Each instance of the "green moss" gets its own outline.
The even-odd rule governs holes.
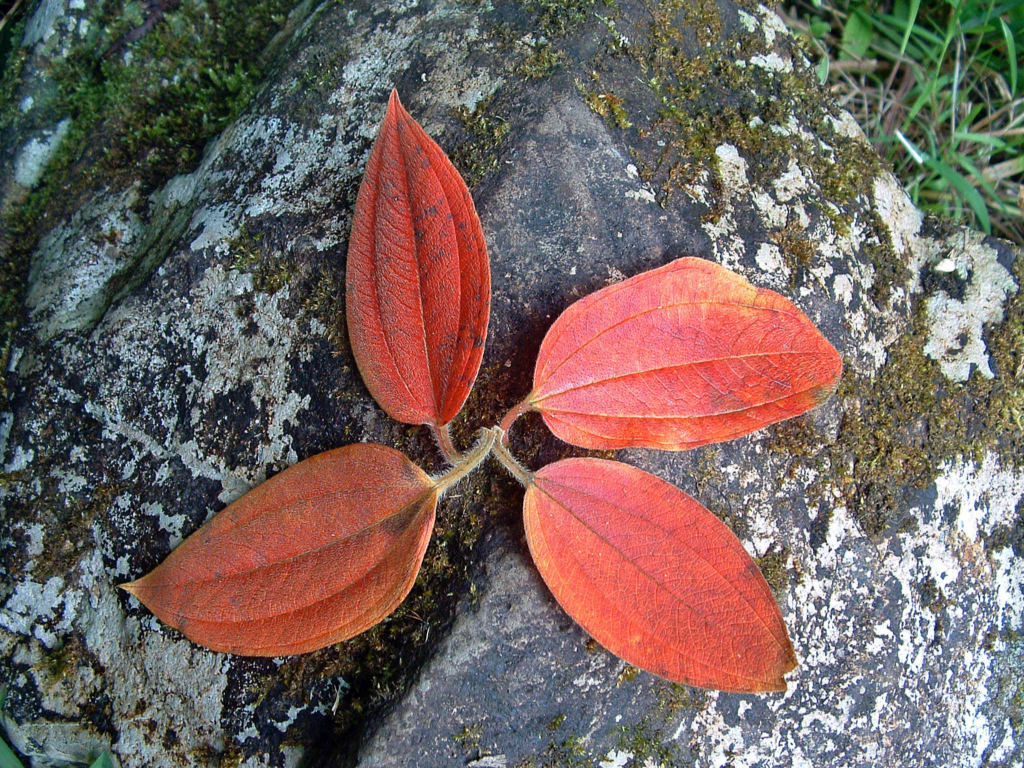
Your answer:
[[[661,3],[662,9],[680,14],[684,23],[694,31],[699,45],[704,47],[716,44],[722,38],[722,21],[719,9],[715,0],[671,0]]]
[[[659,730],[652,728],[645,718],[636,724],[619,726],[617,749],[632,756],[623,768],[640,768],[653,765],[666,767],[680,765],[681,761],[675,746],[669,738]]]
[[[777,547],[773,546],[755,560],[762,574],[774,593],[778,595],[785,593],[790,581],[791,573],[788,567],[790,553],[788,547]]]
[[[462,105],[456,109],[456,114],[470,138],[458,146],[450,155],[452,162],[466,181],[467,185],[471,187],[486,175],[497,168],[500,150],[509,131],[508,123],[501,117],[489,111],[491,98],[480,101],[472,111]]]
[[[590,768],[596,760],[589,752],[582,738],[574,733],[559,741],[550,743],[540,758],[542,768]]]
[[[790,266],[790,287],[794,289],[815,261],[817,254],[817,244],[807,235],[805,230],[795,215],[790,214],[787,224],[781,228],[769,233],[769,237],[778,247],[784,259]]]
[[[950,601],[932,576],[929,575],[915,585],[919,595],[922,607],[927,608],[934,613],[941,613],[950,605]]]
[[[546,729],[549,733],[550,740],[542,753],[527,758],[517,763],[515,768],[585,768],[590,768],[595,762],[595,757],[590,753],[581,737],[575,734],[561,735],[567,716],[561,712],[549,722]]]
[[[206,745],[202,745],[194,749],[191,754],[195,764],[211,766],[217,768],[240,768],[245,758],[244,752],[237,744],[231,743],[221,749]]]
[[[633,682],[640,670],[632,665],[628,665],[617,675],[616,682],[616,687],[619,687],[625,683]]]
[[[339,355],[348,349],[348,342],[343,285],[336,270],[329,267],[322,267],[316,273],[312,281],[312,286],[305,298],[304,307],[325,325],[327,338]],[[356,396],[362,397],[362,393],[357,393],[344,389],[334,395],[345,398]]]
[[[472,750],[479,747],[482,732],[478,723],[464,726],[460,731],[452,736],[453,741],[462,748],[468,750]]]
[[[871,297],[877,306],[883,307],[887,306],[894,287],[906,285],[909,278],[909,269],[905,259],[899,258],[894,249],[888,225],[873,207],[870,213],[873,235],[861,245],[862,254],[866,255],[874,270],[874,277],[870,292]]]
[[[28,52],[26,48],[16,48],[12,47],[8,50],[4,50],[0,62],[2,66],[0,73],[0,134],[5,134],[20,111],[16,96],[18,85],[20,84]],[[2,32],[4,40],[8,45],[22,39],[26,20],[24,17]]]
[[[1015,734],[1021,732],[1024,727],[1024,650],[1024,634],[1007,626],[997,633],[993,631],[986,639],[986,648],[993,656],[991,666],[993,674],[990,682],[987,687],[992,694],[992,705],[996,711],[1006,712]]]
[[[187,1],[159,21],[144,37],[129,46],[132,60],[126,64],[117,47],[119,39],[142,21],[136,5],[112,0],[96,3],[89,17],[96,35],[71,51],[67,57],[55,65],[53,76],[59,90],[54,112],[72,116],[75,125],[66,143],[75,161],[89,166],[81,170],[89,177],[120,178],[127,169],[133,182],[141,170],[148,189],[171,174],[195,165],[203,143],[237,113],[253,92],[259,71],[248,63],[268,37],[253,30],[252,24],[267,23],[267,3],[254,3],[255,16],[250,23],[232,2],[215,18],[204,4]],[[85,140],[102,130],[103,140],[98,146]],[[55,170],[71,170],[56,164]]]
[[[53,544],[46,547],[41,555],[33,559],[32,577],[42,583],[55,576],[64,577],[73,572],[83,552],[95,546],[93,524],[97,516],[104,517],[115,499],[123,490],[118,486],[104,483],[93,488],[85,500],[51,489],[35,498],[36,514],[22,519],[30,519],[43,524],[47,539]],[[23,489],[17,492],[19,497],[31,492]]]
[[[767,52],[760,28],[723,39],[723,27],[716,2],[708,0],[699,3],[649,0],[646,4],[651,23],[637,30],[629,45],[617,49],[637,63],[653,97],[655,110],[649,103],[632,105],[601,97],[615,93],[614,71],[601,58],[593,61],[594,83],[583,92],[589,106],[618,127],[635,121],[641,141],[630,149],[644,180],[656,187],[661,205],[666,206],[677,192],[713,200],[703,219],[714,222],[723,212],[723,183],[716,150],[722,143],[734,146],[746,162],[752,187],[767,187],[795,161],[808,170],[811,179],[820,186],[821,194],[805,203],[809,212],[827,219],[841,235],[851,223],[842,212],[846,204],[869,193],[882,166],[873,152],[866,151],[863,143],[837,133],[829,98],[801,63],[793,43],[780,37],[775,46],[792,47],[796,72],[773,72],[750,63],[752,56]],[[792,223],[773,235],[794,275],[803,274],[815,255],[814,245]],[[792,131],[790,122],[795,119],[807,132]],[[628,119],[627,114],[645,115],[644,121]]]
[[[549,76],[565,65],[567,60],[565,54],[548,41],[544,41],[530,45],[531,53],[517,65],[514,71],[519,75],[527,79],[537,79]]]
[[[250,99],[263,73],[257,58],[294,3],[284,0],[219,3],[215,12],[204,2],[186,0],[160,20],[149,32],[131,46],[132,60],[127,65],[116,51],[119,38],[140,20],[132,17],[133,5],[114,0],[98,3],[91,14],[101,37],[72,51],[53,73],[59,89],[58,113],[73,115],[79,141],[102,124],[107,143],[99,154],[80,147],[85,156],[98,160],[97,169],[105,178],[128,165],[135,179],[141,169],[147,188],[171,175],[194,167],[205,142],[231,120]]]
[[[684,709],[699,709],[703,707],[706,694],[703,689],[697,689],[677,683],[665,681],[659,681],[656,691],[657,699],[657,712],[666,720],[676,715]]]
[[[746,508],[743,498],[735,492],[724,490],[729,487],[721,470],[722,462],[720,449],[715,446],[708,446],[701,450],[691,475],[694,482],[694,496],[738,536],[743,539],[749,528],[748,516],[742,511]]]
[[[1019,558],[1024,557],[1024,497],[1018,503],[1015,510],[1014,519],[1010,522],[997,525],[986,539],[986,549],[993,552],[1007,547],[1011,548],[1015,555]],[[1017,426],[1021,431],[1024,427]]]
[[[81,663],[86,659],[87,651],[84,645],[77,635],[71,635],[61,639],[53,648],[46,649],[42,658],[36,667],[42,669],[53,684],[57,683],[76,670]]]
[[[587,20],[596,5],[596,0],[529,0],[523,5],[533,14],[537,30],[542,34],[548,37],[562,37]]]
[[[1024,725],[1024,680],[1018,678],[1013,682],[1014,690],[1010,699],[1009,716],[1012,724],[1015,731],[1020,732]]]
[[[613,93],[592,91],[585,88],[580,80],[576,80],[577,87],[584,96],[585,103],[597,114],[604,118],[606,123],[611,127],[626,129],[632,126],[624,106],[624,100]]]
[[[606,48],[611,55],[628,54],[630,50],[630,43],[628,38],[619,31],[616,20],[617,8],[616,13],[610,16],[595,15],[605,26],[607,33]]]
[[[236,235],[227,241],[231,262],[231,268],[250,273],[253,279],[253,288],[258,292],[272,294],[276,292],[289,282],[293,275],[294,269],[292,263],[286,258],[276,255],[261,245],[262,233],[250,233],[243,223]]]

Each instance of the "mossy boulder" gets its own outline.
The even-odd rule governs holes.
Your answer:
[[[8,740],[38,765],[62,765],[109,750],[121,766],[569,766],[684,765],[1014,765],[1020,762],[1024,698],[1024,541],[1021,537],[1024,341],[1020,250],[973,232],[921,218],[852,122],[819,86],[799,46],[768,8],[724,2],[304,3],[279,14],[246,94],[200,155],[172,153],[159,132],[138,134],[140,156],[162,160],[102,169],[94,148],[113,143],[129,114],[56,139],[64,158],[34,181],[49,197],[11,187],[3,215],[22,234],[0,242],[24,281],[7,350],[6,398],[1,416],[0,681],[9,689],[2,716]],[[391,444],[434,473],[444,462],[424,431],[391,422],[368,397],[347,347],[343,317],[344,256],[356,189],[391,87],[469,179],[492,255],[492,321],[480,379],[453,432],[460,447],[526,394],[540,338],[561,309],[589,291],[686,254],[710,258],[794,299],[843,354],[847,368],[838,395],[814,413],[733,442],[679,454],[627,450],[619,457],[676,483],[726,520],[758,559],[776,593],[801,663],[784,695],[746,696],[689,689],[640,673],[599,648],[558,608],[530,563],[519,515],[522,491],[491,461],[445,498],[420,580],[399,612],[363,637],[304,656],[264,661],[208,652],[167,628],[115,585],[146,573],[201,522],[267,476],[320,451],[359,440]],[[30,38],[31,29],[70,30],[78,2],[31,2],[18,48],[21,79],[4,91],[41,87],[42,55],[61,57],[53,36]],[[120,68],[164,25],[195,32],[214,3],[159,3],[160,17],[115,55]],[[38,124],[21,118],[5,123],[0,159],[9,169],[43,133],[53,138],[67,115],[55,110]],[[513,430],[512,450],[533,468],[570,452],[529,416]],[[120,37],[146,24],[142,17],[118,20]]]

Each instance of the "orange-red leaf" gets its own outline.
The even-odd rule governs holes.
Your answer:
[[[675,681],[722,690],[752,692],[786,689],[783,675],[797,664],[780,612],[759,569],[727,527],[692,498],[665,481],[629,465],[600,459],[569,459],[550,464],[536,473],[524,499],[525,530],[530,549],[539,571],[563,608],[601,644],[633,665]]]
[[[257,656],[272,656],[308,652],[351,637],[381,621],[401,603],[415,581],[432,529],[437,498],[433,481],[399,451],[376,444],[357,444],[321,453],[287,469],[257,487],[220,512],[173,551],[164,562],[145,577],[124,586],[162,620],[196,642],[214,650]]]
[[[347,322],[354,357],[371,394],[390,416],[405,423],[443,426],[460,411],[478,372],[486,335],[490,297],[489,261],[481,228],[468,188],[441,149],[407,113],[393,90],[380,131],[372,150],[356,203],[347,261]]]
[[[740,276],[707,260],[685,257],[589,295],[570,306],[553,324],[542,343],[535,370],[531,406],[541,412],[547,425],[561,439],[586,448],[605,449],[640,447],[680,450],[738,437],[804,412],[822,403],[835,390],[841,371],[841,357],[801,311],[778,293],[752,286]]]

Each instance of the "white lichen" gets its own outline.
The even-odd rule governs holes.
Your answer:
[[[59,121],[53,129],[45,132],[39,136],[28,141],[15,160],[14,167],[14,181],[25,188],[34,188],[41,178],[50,160],[59,148],[61,143],[73,124],[69,117]]]
[[[966,281],[961,298],[954,298],[945,292],[940,291],[928,297],[926,305],[929,320],[927,341],[924,348],[925,355],[937,361],[945,377],[955,381],[966,381],[976,369],[983,377],[991,379],[995,376],[985,346],[983,335],[985,324],[1002,322],[1004,302],[1019,289],[1011,274],[998,260],[996,251],[982,243],[982,234],[963,231],[961,249],[944,259],[952,261],[962,280]],[[1005,372],[1015,376],[1017,372]]]

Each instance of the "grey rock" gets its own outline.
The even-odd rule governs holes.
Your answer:
[[[42,240],[33,260],[25,321],[11,358],[9,411],[0,417],[4,538],[0,551],[0,678],[10,689],[3,723],[12,743],[41,766],[109,748],[121,765],[362,765],[1020,766],[1024,601],[1020,505],[1021,252],[1005,243],[926,221],[876,161],[856,125],[814,87],[812,72],[771,10],[697,3],[653,29],[648,5],[595,6],[542,34],[542,7],[441,2],[307,6],[295,20],[272,74],[248,110],[208,146],[200,167],[152,192],[100,188]],[[792,298],[844,354],[847,380],[839,395],[813,414],[734,442],[680,454],[628,450],[620,457],[674,482],[724,518],[768,569],[801,663],[785,695],[745,696],[687,689],[632,669],[598,647],[558,608],[531,564],[518,517],[519,493],[494,461],[452,492],[440,509],[438,538],[408,605],[370,636],[298,659],[255,660],[208,652],[162,625],[115,585],[146,573],[206,518],[272,473],[327,448],[362,440],[398,446],[432,472],[443,467],[422,432],[391,423],[365,394],[339,325],[343,257],[355,191],[391,86],[469,176],[493,260],[492,322],[480,381],[454,432],[462,443],[526,394],[539,341],[558,313],[583,294],[684,254],[708,257]],[[536,468],[568,452],[529,416],[513,430],[513,450]],[[537,54],[562,54],[550,73]],[[935,397],[902,400],[903,390]]]

